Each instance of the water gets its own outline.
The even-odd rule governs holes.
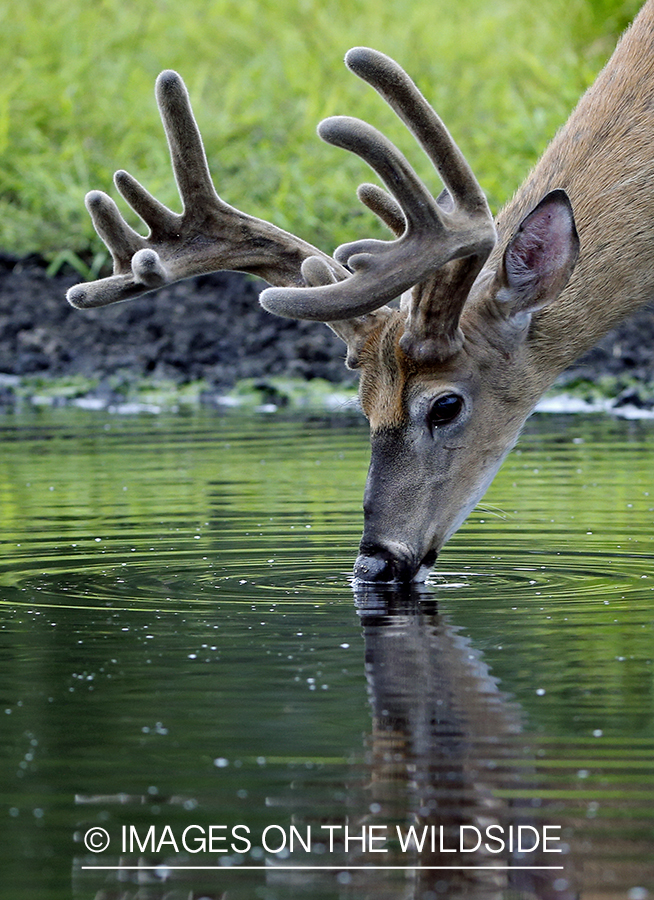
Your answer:
[[[232,900],[435,898],[654,898],[654,424],[598,418],[535,416],[482,504],[445,549],[431,583],[413,595],[353,590],[348,579],[361,529],[360,506],[368,452],[366,426],[347,417],[285,421],[272,416],[118,416],[67,409],[37,411],[0,420],[2,516],[0,539],[0,894],[12,900],[173,900],[205,897]],[[406,840],[411,825],[422,851]]]

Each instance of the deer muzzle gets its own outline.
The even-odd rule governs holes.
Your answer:
[[[359,581],[369,583],[407,583],[424,580],[436,560],[439,543],[435,535],[434,504],[424,486],[435,477],[429,471],[429,459],[404,428],[388,428],[371,435],[371,458],[364,496],[364,531],[354,569],[354,577]]]

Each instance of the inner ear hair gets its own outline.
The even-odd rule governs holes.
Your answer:
[[[579,252],[579,241],[571,203],[565,191],[558,189],[548,193],[532,211],[524,218],[508,244],[503,257],[501,272],[501,286],[496,298],[508,306],[506,312],[511,315],[537,311],[555,300],[568,282],[577,261]]]

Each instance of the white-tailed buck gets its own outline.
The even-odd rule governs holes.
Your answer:
[[[434,200],[400,152],[372,126],[351,117],[328,118],[318,128],[324,140],[358,154],[376,171],[390,192],[364,183],[358,196],[396,235],[389,241],[361,240],[341,246],[332,257],[272,225],[234,209],[218,198],[210,177],[201,140],[181,78],[170,70],[159,75],[156,92],[183,206],[181,216],[164,207],[125,171],[114,176],[119,192],[151,230],[145,238],[129,227],[108,195],[94,190],[85,200],[96,229],[113,254],[115,275],[70,289],[69,300],[76,307],[99,306],[131,298],[176,280],[221,269],[249,271],[275,286],[261,293],[262,306],[278,315],[326,322],[347,344],[347,366],[360,369],[360,400],[371,427],[372,456],[364,498],[365,527],[354,575],[365,581],[422,580],[443,546],[485,492],[539,398],[559,373],[619,321],[654,294],[654,2],[648,0],[608,63],[519,191],[493,222],[484,194],[446,128],[410,79],[394,61],[371,49],[355,48],[346,55],[347,67],[375,88],[411,130],[437,168],[446,189]],[[401,296],[399,309],[386,305]]]

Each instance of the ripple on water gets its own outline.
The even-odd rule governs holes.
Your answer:
[[[654,891],[651,856],[654,726],[654,610],[652,473],[654,426],[611,422],[606,435],[596,423],[531,425],[516,454],[510,456],[487,500],[504,508],[501,518],[479,509],[445,549],[427,586],[403,604],[389,592],[355,601],[349,579],[361,528],[360,504],[368,452],[366,432],[349,426],[255,420],[242,428],[212,417],[126,422],[100,416],[49,429],[45,420],[21,437],[15,427],[0,456],[3,514],[0,554],[0,690],[5,708],[0,748],[7,783],[18,826],[37,806],[62,837],[59,852],[70,888],[70,837],[88,822],[162,821],[174,806],[185,824],[191,810],[205,821],[336,821],[346,807],[350,821],[379,821],[394,802],[403,820],[424,814],[425,796],[508,815],[521,808],[565,826],[574,840],[565,866],[596,873],[588,895],[611,883],[622,897],[640,884]],[[243,880],[238,889],[251,898],[260,884]],[[71,813],[70,797],[84,798]]]
[[[134,551],[125,556],[116,551],[99,557],[85,553],[69,555],[57,554],[56,568],[43,572],[44,559],[23,558],[5,567],[0,576],[5,586],[4,602],[46,606],[69,605],[124,607],[221,602],[245,602],[252,597],[275,595],[298,598],[308,596],[327,599],[346,590],[350,579],[346,555],[283,554],[276,557],[247,559],[207,555],[207,550],[161,550],[154,547],[146,553]],[[525,564],[522,556],[515,555],[495,560],[489,567],[466,565],[457,570],[435,569],[426,584],[443,602],[512,603],[547,603],[569,608],[594,607],[600,602],[651,603],[654,579],[649,571],[650,561],[643,557],[575,553],[567,550],[564,561],[561,553],[539,554],[540,564]]]

